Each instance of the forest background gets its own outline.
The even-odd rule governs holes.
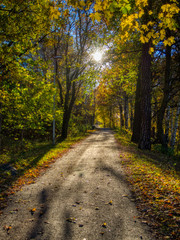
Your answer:
[[[1,150],[11,141],[21,142],[21,146],[28,140],[32,139],[51,140],[52,136],[53,118],[55,122],[57,139],[65,139],[68,134],[77,134],[99,122],[102,127],[119,127],[129,129],[132,133],[132,141],[137,142],[140,149],[151,149],[151,143],[161,143],[165,152],[168,146],[179,151],[180,133],[179,122],[180,104],[179,93],[180,85],[179,76],[180,70],[179,57],[179,2],[174,0],[154,2],[150,0],[124,1],[111,1],[107,0],[101,1],[61,1],[36,0],[32,1],[4,1],[0,6],[1,19],[0,23],[1,29],[0,42],[1,62],[0,66],[1,80],[0,92],[1,96],[0,107],[0,144]],[[94,60],[91,54],[96,51],[103,52],[103,59],[99,63]]]

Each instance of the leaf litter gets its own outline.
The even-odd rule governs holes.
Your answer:
[[[133,146],[127,146],[123,149],[126,154],[120,160],[132,189],[133,195],[135,195],[135,201],[138,209],[142,214],[142,223],[149,225],[152,229],[158,239],[179,239],[180,217],[179,202],[180,204],[180,179],[178,173],[168,167],[170,166],[162,166],[161,162],[155,161],[149,156],[145,155],[143,151],[140,151]],[[128,197],[127,195],[123,195],[123,197]]]

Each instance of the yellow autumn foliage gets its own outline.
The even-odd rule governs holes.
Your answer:
[[[146,42],[150,41],[154,44],[158,44],[159,41],[163,41],[165,45],[169,45],[174,43],[174,39],[173,37],[166,39],[166,29],[171,29],[169,30],[175,31],[177,27],[175,20],[175,16],[180,13],[180,9],[178,6],[178,2],[175,0],[170,0],[169,3],[164,4],[163,1],[159,3],[155,4],[156,9],[150,9],[149,5],[148,0],[135,0],[135,5],[132,5],[130,0],[123,0],[125,1],[119,0],[115,1],[107,0],[98,0],[94,1],[91,0],[87,1],[88,6],[94,3],[94,11],[90,15],[93,21],[101,21],[103,15],[103,19],[106,18],[106,23],[109,23],[115,11],[119,11],[121,15],[119,38],[118,43],[127,41],[130,36],[130,33],[139,32],[139,38],[142,43],[146,43]],[[78,1],[73,1],[75,6]],[[160,6],[158,11],[157,4]],[[79,1],[82,2],[84,3],[84,1]]]

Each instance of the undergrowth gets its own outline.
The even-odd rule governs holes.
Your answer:
[[[179,229],[180,221],[180,213],[179,209],[180,197],[180,181],[178,163],[178,159],[165,155],[154,150],[150,151],[143,151],[138,149],[136,145],[130,142],[130,134],[124,130],[116,132],[116,137],[121,145],[122,153],[120,156],[122,165],[127,175],[127,178],[131,185],[133,191],[136,197],[138,209],[142,212],[142,217],[146,219],[143,222],[149,225],[153,230],[156,235],[157,239],[179,239],[180,235]]]

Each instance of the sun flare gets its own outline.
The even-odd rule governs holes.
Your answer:
[[[94,59],[94,60],[98,62],[101,61],[103,53],[102,52],[97,50],[96,52],[92,54]]]

